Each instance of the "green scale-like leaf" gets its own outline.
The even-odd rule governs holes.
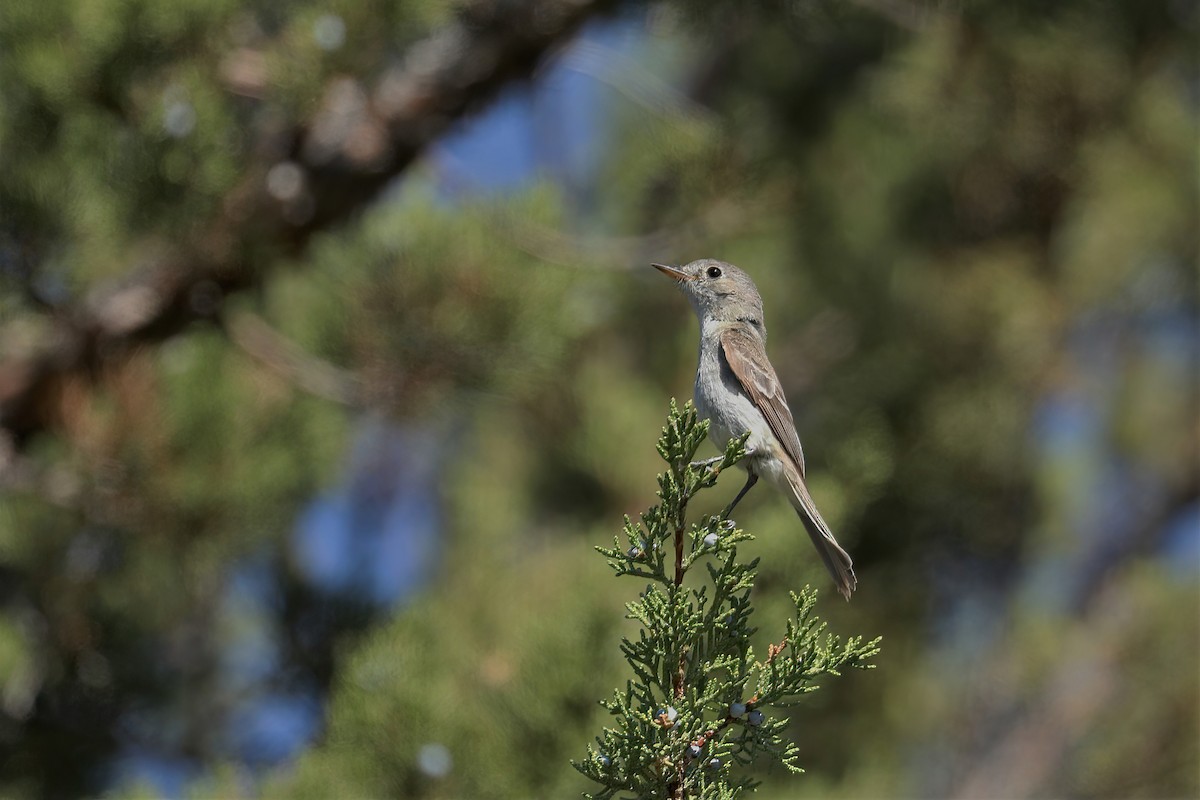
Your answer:
[[[705,516],[699,523],[687,524],[687,505],[697,493],[714,486],[720,474],[745,458],[745,437],[730,441],[721,457],[695,464],[693,457],[708,433],[708,421],[700,421],[690,401],[681,410],[673,400],[656,448],[669,468],[658,477],[660,503],[645,511],[637,524],[627,517],[611,548],[597,547],[617,576],[628,575],[651,582],[636,600],[626,604],[626,618],[640,625],[635,637],[625,637],[620,645],[634,678],[602,704],[614,718],[584,760],[573,765],[600,786],[589,798],[633,797],[642,800],[679,796],[717,800],[739,797],[756,786],[752,767],[758,759],[772,759],[799,773],[798,747],[785,736],[789,720],[767,712],[799,703],[801,696],[817,689],[816,680],[848,667],[870,668],[880,640],[841,639],[825,632],[825,625],[813,614],[817,592],[807,587],[791,595],[796,614],[786,622],[781,646],[759,661],[750,645],[753,609],[750,599],[759,560],[738,561],[736,544],[754,538],[720,516]],[[708,584],[692,585],[684,577],[695,563],[703,563]],[[735,720],[729,713],[734,702],[748,705],[748,712]],[[701,744],[700,756],[689,757],[688,746]],[[716,544],[704,541],[715,533]]]

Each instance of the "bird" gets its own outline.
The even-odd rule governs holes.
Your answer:
[[[841,595],[848,600],[858,585],[851,557],[838,543],[817,509],[805,482],[805,459],[783,388],[766,352],[766,332],[762,298],[750,276],[740,268],[716,259],[700,259],[682,266],[657,263],[651,265],[675,281],[690,302],[700,323],[699,357],[693,397],[699,416],[710,419],[710,436],[721,450],[729,439],[748,433],[746,458],[740,463],[747,471],[747,482],[724,512],[725,519],[761,477],[784,494],[797,513]]]

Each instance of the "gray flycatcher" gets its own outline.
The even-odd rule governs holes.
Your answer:
[[[711,420],[710,436],[721,450],[731,437],[749,432],[747,444],[748,457],[741,463],[749,474],[745,485],[725,511],[726,517],[761,476],[784,493],[798,514],[840,592],[848,601],[857,584],[850,556],[842,549],[821,517],[806,486],[804,458],[792,416],[780,382],[765,352],[766,333],[761,297],[749,275],[733,265],[704,258],[680,267],[654,263],[654,267],[675,280],[692,304],[700,322],[700,343],[694,397],[699,415]]]

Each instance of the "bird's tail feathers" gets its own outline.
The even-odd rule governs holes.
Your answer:
[[[848,601],[857,584],[851,557],[837,542],[830,529],[817,510],[814,502],[802,478],[788,474],[788,483],[792,491],[792,503],[827,569],[833,579],[840,594]]]

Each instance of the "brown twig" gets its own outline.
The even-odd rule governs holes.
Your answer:
[[[684,536],[686,521],[687,498],[685,496],[681,503],[674,531],[675,568],[674,577],[674,584],[677,590],[681,590],[686,570],[684,564]],[[674,696],[678,700],[684,697],[686,670],[686,652],[681,642],[679,651],[678,666],[674,681]]]
[[[689,496],[685,492],[681,499],[679,511],[675,521],[674,540],[675,562],[674,584],[677,594],[682,591],[682,586],[686,570],[684,564],[684,536],[686,524],[686,512]],[[673,782],[667,786],[672,800],[682,800],[686,797],[685,780],[686,758],[682,755],[675,759],[676,776]],[[673,692],[676,702],[683,699],[685,692],[686,668],[686,649],[680,641],[677,669],[673,679]],[[684,465],[680,470],[683,474],[680,478],[685,479],[689,465]]]

